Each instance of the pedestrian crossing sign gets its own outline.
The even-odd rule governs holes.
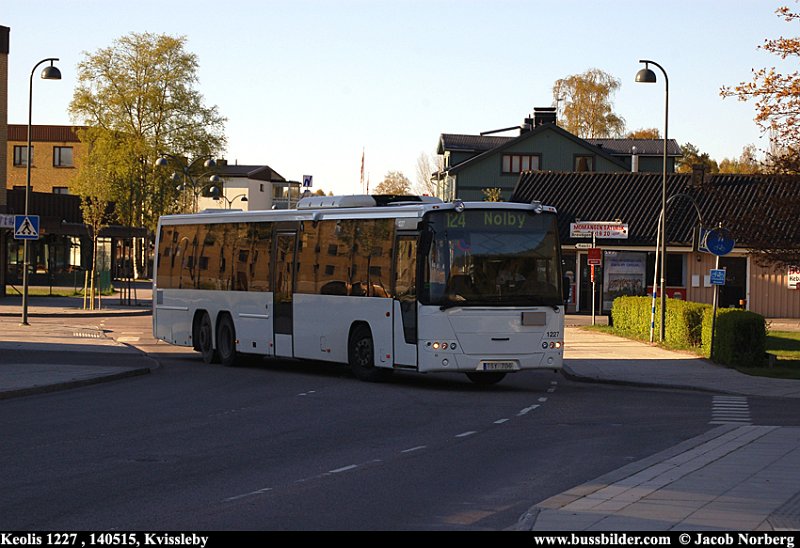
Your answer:
[[[21,240],[37,240],[39,237],[39,215],[15,215],[14,224],[14,239]]]

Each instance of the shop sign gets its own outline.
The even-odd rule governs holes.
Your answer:
[[[789,289],[800,289],[800,266],[790,266],[788,269],[788,285]]]

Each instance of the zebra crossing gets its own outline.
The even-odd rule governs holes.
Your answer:
[[[712,402],[712,417],[709,424],[738,424],[747,425],[751,424],[750,412],[747,397],[741,396],[714,396]]]

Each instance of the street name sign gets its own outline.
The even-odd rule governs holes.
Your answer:
[[[593,237],[597,238],[628,239],[628,224],[614,221],[611,222],[597,221],[595,222],[582,222],[570,223],[570,238],[589,238]]]

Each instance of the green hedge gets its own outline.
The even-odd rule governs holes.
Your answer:
[[[712,316],[710,308],[703,318],[703,326],[702,349],[705,356],[710,357],[716,362],[732,366],[745,366],[754,367],[766,365],[766,339],[767,331],[764,317],[755,313],[739,309],[719,309],[717,315],[713,358],[711,354],[711,330]]]
[[[714,361],[733,366],[743,365],[752,366],[764,365],[766,356],[766,324],[763,316],[740,309],[719,309],[717,314]],[[667,298],[665,344],[671,348],[701,350],[706,357],[710,357],[712,307],[710,305]],[[622,336],[649,341],[653,297],[620,297],[614,300],[611,313],[614,330]],[[660,299],[656,299],[655,324],[655,338],[660,335]]]
[[[693,348],[701,345],[703,313],[707,305],[674,299],[667,299],[667,307],[665,316],[666,330],[666,344],[671,347],[680,348]],[[626,336],[649,341],[652,312],[652,297],[620,297],[614,300],[612,307],[612,321],[615,330]],[[660,309],[660,299],[656,299],[655,324],[655,333],[657,338],[660,331],[661,318]]]

